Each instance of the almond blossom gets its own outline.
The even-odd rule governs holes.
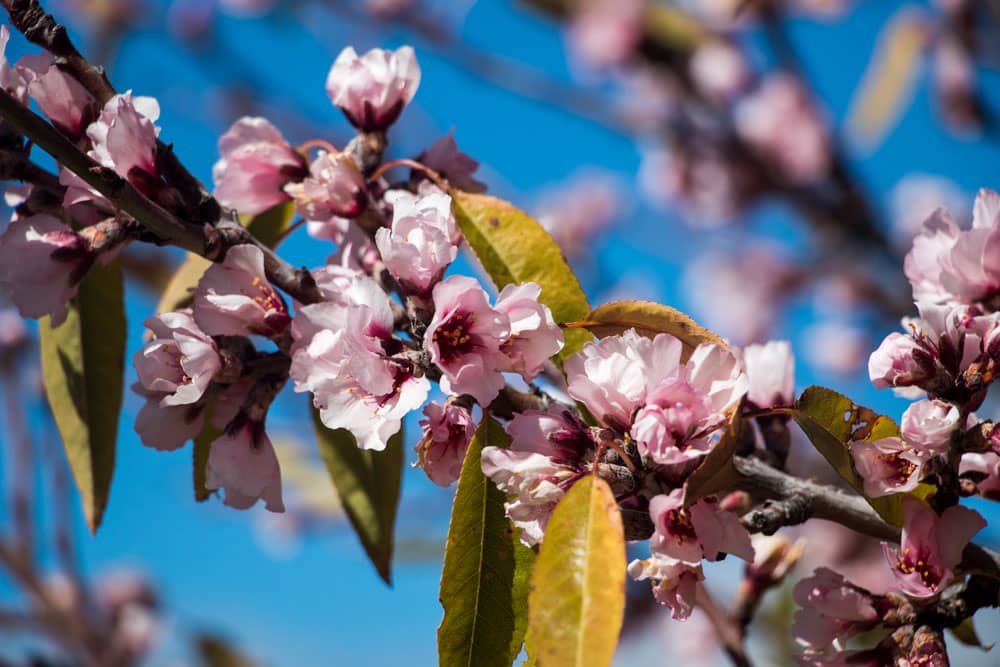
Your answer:
[[[923,475],[923,468],[928,455],[916,450],[899,437],[886,437],[869,442],[860,440],[849,443],[851,455],[858,473],[864,481],[864,493],[870,497],[880,497],[888,494],[913,491]]]
[[[218,145],[220,158],[213,167],[212,174],[215,187],[214,194],[221,204],[244,213],[256,215],[289,198],[282,188],[288,183],[301,180],[308,175],[306,160],[288,144],[278,129],[265,118],[257,117],[241,117],[219,139]]]
[[[21,103],[27,105],[28,101],[27,85],[23,78],[23,73],[15,66],[11,66],[6,57],[6,50],[10,37],[10,29],[5,25],[0,25],[0,87],[11,95]]]
[[[459,478],[466,452],[477,427],[467,408],[450,401],[443,405],[436,403],[430,403],[422,410],[426,418],[419,422],[424,434],[415,448],[419,459],[414,465],[422,468],[429,478],[438,486],[447,487]]]
[[[986,522],[978,512],[960,505],[949,507],[940,516],[932,509],[917,499],[908,496],[903,499],[904,521],[901,541],[898,549],[883,542],[883,549],[897,584],[902,592],[914,598],[926,598],[936,595],[954,579],[953,568],[960,562],[963,550],[977,532],[986,526]]]
[[[265,273],[263,252],[255,245],[243,244],[229,248],[222,263],[212,265],[203,275],[194,291],[194,317],[199,326],[210,335],[239,335],[256,334],[266,336],[275,336],[285,332],[290,320],[286,305],[281,297],[268,281]]]
[[[76,295],[80,281],[95,259],[85,241],[54,215],[38,214],[25,218],[19,218],[11,222],[0,238],[0,284],[17,307],[22,316],[37,319],[51,314],[53,327],[65,321],[68,301]]]
[[[93,97],[77,80],[54,64],[52,55],[44,51],[43,53],[23,57],[16,66],[27,86],[27,91],[44,115],[61,131],[75,141],[82,135],[84,130],[97,114],[97,104]]]
[[[953,434],[959,427],[961,416],[958,407],[951,403],[940,400],[921,400],[910,405],[902,415],[901,424],[901,433],[908,444],[928,453],[946,453]]]
[[[505,502],[505,513],[521,531],[521,541],[530,546],[541,542],[548,520],[558,501],[578,478],[586,472],[585,464],[593,455],[596,444],[585,424],[569,410],[555,408],[548,412],[529,410],[516,414],[505,429],[512,439],[509,448],[485,446],[482,453],[482,470],[500,490],[517,497]]]
[[[655,553],[649,558],[644,560],[637,559],[630,562],[627,570],[630,577],[638,581],[651,579],[653,595],[657,602],[671,609],[672,618],[676,620],[684,620],[689,617],[695,605],[696,586],[705,578],[700,566]]]
[[[238,509],[245,509],[252,506],[259,500],[263,500],[267,510],[274,512],[284,512],[281,490],[281,474],[274,448],[261,423],[242,417],[233,422],[222,435],[211,443],[206,469],[206,489],[225,489],[225,505]]]
[[[346,153],[333,153],[324,151],[310,164],[308,177],[299,182],[291,182],[284,186],[284,192],[294,199],[297,212],[308,220],[322,221],[332,218],[353,218],[362,213],[368,206],[368,193],[365,181],[351,156]]]
[[[388,270],[409,292],[426,296],[442,277],[445,270],[457,256],[461,237],[451,209],[452,201],[448,195],[436,189],[423,194],[415,195],[406,191],[394,190],[389,198],[393,206],[393,216],[390,228],[381,228],[376,232],[375,243]]]
[[[360,57],[352,47],[345,48],[338,56],[330,70],[326,82],[327,92],[333,104],[339,108],[354,126],[366,132],[383,131],[393,124],[403,109],[414,96],[420,81],[420,70],[412,47],[404,46],[393,52],[380,49],[372,49]]]
[[[485,407],[497,396],[504,383],[501,371],[509,362],[501,349],[502,342],[510,335],[510,323],[508,318],[491,307],[486,293],[475,279],[462,276],[453,276],[437,284],[432,291],[435,313],[425,333],[425,345],[433,361],[442,371],[441,386],[446,393],[454,395],[469,394]]]
[[[790,344],[786,341],[772,341],[762,345],[749,345],[742,349],[742,359],[747,379],[747,402],[759,408],[766,408],[791,405],[794,400],[794,378],[795,364]]]
[[[695,564],[703,559],[714,560],[722,553],[730,553],[749,562],[753,560],[753,549],[749,534],[739,521],[737,515],[719,508],[718,502],[702,498],[689,508],[683,505],[684,489],[676,489],[669,494],[657,495],[650,500],[649,513],[654,525],[654,533],[649,545],[655,553]]]
[[[509,363],[501,370],[518,373],[528,381],[540,373],[546,361],[562,349],[564,341],[562,330],[555,323],[550,309],[539,301],[541,294],[541,287],[533,282],[520,285],[508,285],[500,292],[495,305],[496,312],[506,316],[510,324],[510,333],[500,347]]]
[[[799,644],[813,651],[825,651],[835,644],[874,627],[879,623],[880,618],[875,606],[875,598],[867,591],[851,584],[839,574],[822,566],[814,574],[799,581],[793,591],[794,600],[801,607],[796,613],[791,634]]]

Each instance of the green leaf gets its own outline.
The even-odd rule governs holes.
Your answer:
[[[108,501],[114,466],[119,414],[122,402],[126,340],[123,279],[120,265],[115,261],[105,266],[95,263],[81,283],[78,294],[70,305],[67,318],[60,326],[53,328],[48,317],[40,322],[40,347],[44,386],[81,497],[86,520],[92,532],[96,532]]]
[[[744,421],[741,416],[742,401],[732,409],[727,427],[720,440],[709,452],[689,477],[684,486],[684,506],[690,505],[700,498],[720,491],[731,486],[739,477],[733,464],[733,458],[743,434]]]
[[[994,644],[984,645],[979,637],[975,627],[973,618],[969,617],[950,629],[955,638],[964,645],[978,648],[984,651],[989,651],[993,648]]]
[[[638,334],[650,338],[662,333],[668,333],[679,339],[684,347],[683,358],[687,359],[697,346],[703,343],[713,343],[727,349],[727,344],[718,336],[709,330],[697,324],[692,318],[680,311],[668,306],[646,301],[617,301],[600,306],[589,313],[583,320],[568,323],[566,327],[575,329],[584,328],[590,331],[599,338],[621,334],[629,328],[634,328]]]
[[[206,470],[212,442],[222,435],[222,431],[211,424],[211,407],[209,405],[204,416],[204,425],[201,431],[193,440],[193,478],[194,494],[196,502],[202,502],[208,499],[213,493],[206,486]]]
[[[560,324],[584,318],[591,309],[577,278],[567,263],[558,245],[537,221],[507,202],[490,196],[468,193],[453,189],[449,192],[453,198],[455,216],[462,233],[493,283],[499,290],[509,284],[537,283],[542,289],[540,301],[551,309],[555,321]],[[566,331],[565,345],[558,358],[564,360],[581,349],[592,337],[584,331]]]
[[[174,273],[162,294],[156,313],[172,312],[190,306],[192,302],[191,290],[195,287],[207,268],[211,265],[211,261],[192,253],[187,253],[186,258]],[[273,248],[290,225],[295,213],[294,205],[290,200],[279,204],[255,216],[240,215],[240,221],[263,244]]]
[[[541,667],[605,667],[611,663],[621,629],[625,602],[625,546],[621,516],[615,499],[606,482],[587,474],[573,485],[556,507],[549,521],[532,576],[529,598],[529,629],[537,665]]]
[[[323,425],[317,409],[311,408],[314,427],[321,456],[347,515],[367,554],[380,576],[387,584],[391,584],[391,567],[394,539],[393,533],[401,486],[402,469],[404,461],[402,429],[389,440],[386,450],[380,452],[360,449],[351,433],[343,429],[332,430]]]
[[[444,609],[444,616],[438,631],[439,667],[509,667],[520,653],[527,623],[527,605],[528,583],[534,552],[522,544],[504,512],[505,495],[483,474],[480,461],[483,448],[489,446],[507,447],[511,441],[500,424],[487,415],[481,423],[465,457],[454,500],[445,552],[439,599]]]
[[[228,642],[217,636],[206,634],[200,634],[195,639],[196,652],[203,667],[255,667],[255,663],[245,656]]]
[[[864,441],[869,442],[882,438],[900,436],[899,428],[891,418],[856,404],[847,397],[824,387],[812,386],[804,391],[793,408],[788,411],[815,447],[838,473],[845,480],[889,523],[899,526],[903,523],[902,500],[906,494],[893,494],[877,498],[868,498],[864,493],[862,479],[854,467],[849,445],[850,441]],[[924,500],[934,493],[934,487],[921,483],[912,494]]]

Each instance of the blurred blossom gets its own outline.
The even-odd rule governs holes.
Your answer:
[[[777,74],[766,78],[758,89],[737,104],[734,120],[737,132],[767,160],[773,161],[783,177],[795,183],[809,183],[821,179],[829,169],[831,158],[827,126],[816,110],[805,89],[792,76]]]
[[[217,0],[221,10],[236,16],[247,17],[258,16],[268,12],[277,0]]]
[[[709,253],[696,258],[686,266],[683,282],[688,302],[705,325],[740,345],[764,339],[777,320],[780,302],[799,272],[787,257],[773,246],[761,244],[747,246],[737,254]]]
[[[810,15],[815,18],[826,19],[830,19],[835,18],[843,14],[848,8],[853,0],[788,0],[791,7],[799,11]]]
[[[691,77],[702,92],[709,97],[724,101],[731,99],[743,89],[750,79],[751,71],[741,50],[726,40],[710,40],[699,46],[692,57],[689,65]]]
[[[26,327],[22,318],[16,310],[11,308],[4,308],[0,310],[0,356],[4,357],[14,351],[20,348],[28,339],[28,332]]]
[[[804,328],[801,333],[804,342],[803,349],[807,362],[817,370],[847,375],[860,369],[870,351],[868,337],[865,329],[852,324],[834,321],[814,323]]]
[[[946,34],[939,39],[932,52],[933,74],[933,83],[941,113],[951,129],[958,131],[976,131],[982,122],[977,96],[975,66],[967,49],[959,42],[957,37],[951,34]]]
[[[689,148],[680,146],[655,150],[644,155],[639,172],[639,186],[653,204],[665,208],[678,208],[683,215],[685,221],[695,227],[716,227],[731,221],[739,214],[756,189],[756,176],[707,144]]]
[[[625,122],[637,131],[654,134],[669,121],[672,114],[676,112],[681,99],[677,92],[678,82],[655,68],[638,63],[633,66],[616,73],[616,80],[621,89],[615,100],[615,106]]]
[[[585,0],[576,6],[570,25],[569,34],[570,45],[575,55],[585,64],[594,68],[605,68],[622,64],[628,59],[641,37],[644,0]]]
[[[391,18],[404,12],[411,8],[414,4],[414,0],[364,0],[365,9],[375,17],[384,19]]]
[[[749,345],[742,350],[742,360],[748,380],[747,400],[758,408],[767,408],[791,405],[794,399],[794,358],[789,341],[771,341],[763,345]]]
[[[679,4],[687,11],[702,19],[715,28],[722,29],[735,27],[753,13],[752,3],[748,3],[743,0],[680,0]]]
[[[611,176],[600,174],[587,174],[573,177],[561,186],[543,193],[536,208],[536,217],[557,242],[566,256],[572,259],[589,255],[594,238],[608,228],[619,214],[623,203],[623,196],[620,186]]]
[[[924,222],[935,210],[942,208],[948,211],[957,219],[965,218],[969,213],[967,197],[953,181],[942,177],[926,174],[911,174],[906,176],[895,185],[890,195],[890,210],[893,224],[892,229],[893,241],[898,248],[908,251],[914,238],[919,232]]]

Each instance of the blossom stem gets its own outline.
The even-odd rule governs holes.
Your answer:
[[[322,139],[314,138],[304,142],[297,147],[297,151],[304,153],[308,152],[311,148],[318,148],[330,153],[339,153],[338,149],[331,143]]]
[[[421,163],[410,159],[402,158],[387,162],[378,167],[369,177],[369,181],[373,181],[392,168],[401,167],[407,167],[421,172],[433,181],[438,187],[447,192],[449,187],[446,181],[434,170]]]

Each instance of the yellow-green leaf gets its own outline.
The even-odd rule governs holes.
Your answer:
[[[174,273],[162,294],[157,309],[158,313],[169,312],[190,306],[192,301],[191,291],[197,284],[204,272],[212,264],[207,259],[188,252],[185,259]],[[294,216],[295,211],[293,203],[289,201],[278,204],[256,216],[240,215],[240,222],[262,243],[270,247],[274,247],[288,228]]]
[[[93,532],[99,527],[108,500],[113,474],[119,414],[122,402],[126,333],[123,279],[120,266],[116,260],[105,266],[96,263],[81,283],[78,294],[70,305],[67,318],[60,326],[53,328],[48,317],[40,322],[40,349],[45,390],[81,497],[86,520]]]
[[[827,460],[830,464],[887,522],[900,526],[903,520],[902,501],[905,494],[896,494],[875,498],[864,496],[863,481],[854,467],[849,444],[852,440],[869,442],[882,438],[900,436],[899,428],[891,418],[856,404],[847,397],[824,387],[812,386],[804,391],[793,408],[788,411],[814,446]],[[934,493],[934,487],[921,483],[911,494],[924,500]]]
[[[700,498],[720,491],[732,485],[739,478],[732,461],[743,434],[744,421],[741,416],[741,403],[731,411],[728,424],[718,443],[713,447],[686,481],[684,488],[684,505],[690,505]]]
[[[920,68],[922,52],[927,44],[930,34],[925,16],[909,5],[900,10],[885,24],[869,66],[855,93],[848,116],[847,124],[851,138],[863,148],[871,148],[877,145],[901,114],[912,97]]]
[[[440,667],[509,667],[520,652],[527,623],[528,580],[535,553],[520,542],[518,535],[504,513],[505,495],[483,474],[480,461],[483,448],[487,446],[507,447],[511,441],[500,424],[487,415],[481,423],[465,457],[454,500],[445,552],[439,599],[444,610],[444,616],[437,634]]]
[[[501,289],[507,285],[535,282],[542,288],[540,301],[550,308],[556,322],[560,324],[577,320],[586,316],[590,309],[586,296],[557,244],[538,222],[506,201],[485,195],[468,193],[453,189],[449,192],[453,199],[456,220],[463,234],[483,268],[497,288]],[[584,331],[566,331],[565,346],[558,357],[563,360],[581,349],[592,337]]]
[[[714,333],[696,323],[692,318],[680,311],[671,307],[647,301],[618,301],[602,305],[591,311],[584,319],[566,324],[568,328],[586,328],[599,338],[618,335],[633,327],[639,335],[651,338],[660,333],[668,333],[679,339],[684,347],[684,358],[688,358],[695,348],[702,343],[713,343],[727,348],[726,343]]]
[[[537,667],[605,667],[611,664],[622,624],[625,600],[625,548],[622,521],[616,501],[606,482],[589,474],[576,482],[556,507],[546,528],[545,537],[535,564],[529,597],[529,629]]]
[[[951,632],[958,641],[967,646],[975,647],[987,652],[992,650],[994,643],[985,645],[979,637],[975,627],[973,618],[969,617],[950,629]]]
[[[256,667],[254,662],[244,655],[230,643],[215,635],[201,634],[195,638],[195,648],[202,667]]]
[[[367,554],[380,576],[387,584],[391,584],[391,568],[394,540],[394,528],[400,493],[403,462],[403,429],[389,439],[387,448],[382,452],[359,449],[352,433],[343,429],[330,430],[322,422],[317,409],[311,408],[314,427],[321,456],[345,511]]]
[[[193,440],[193,478],[194,494],[196,502],[202,502],[208,499],[213,493],[206,487],[206,470],[212,442],[222,434],[221,430],[213,426],[211,422],[211,407],[209,405],[204,416],[204,425],[201,431]]]

